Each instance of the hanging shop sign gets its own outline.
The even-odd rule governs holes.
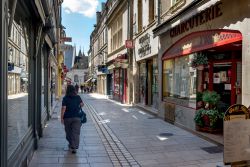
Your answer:
[[[61,42],[72,42],[72,37],[61,37]]]
[[[171,46],[164,54],[162,58],[163,60],[165,59],[169,59],[177,56],[184,55],[203,50],[224,45],[231,43],[238,42],[242,40],[242,35],[239,31],[233,30],[219,29],[215,29],[217,30],[211,30],[195,32],[188,35],[184,37]]]
[[[210,21],[221,16],[222,16],[223,12],[222,14],[221,8],[222,2],[220,2],[198,13],[180,24],[176,26],[171,29],[170,30],[170,37],[174,37],[179,35],[192,29]]]
[[[115,58],[113,63],[114,67],[115,68],[128,68],[128,61],[127,54],[121,54],[123,55],[119,55],[116,59]],[[110,69],[110,67],[107,68]]]
[[[8,71],[13,71],[14,69],[14,63],[12,63],[8,62]]]
[[[150,36],[148,33],[146,34],[140,38],[139,37],[139,42],[140,48],[138,50],[138,54],[140,58],[141,58],[151,53],[150,37]]]
[[[224,163],[234,165],[239,164],[243,164],[243,166],[248,162],[246,161],[250,161],[250,114],[249,110],[246,106],[239,104],[235,104],[228,108],[228,109],[225,114],[224,121]]]
[[[106,74],[108,73],[108,67],[105,65],[98,65],[98,72],[100,72]]]
[[[64,51],[69,50],[73,47],[71,45],[61,44],[60,45],[60,51]]]

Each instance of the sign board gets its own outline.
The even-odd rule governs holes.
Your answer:
[[[224,121],[224,163],[227,164],[234,164],[245,162],[250,160],[250,113],[248,109],[248,108],[243,105],[239,104],[235,104],[228,108],[228,109],[225,114]]]
[[[71,45],[61,44],[60,45],[60,49],[61,51],[65,51],[71,49],[73,47]]]
[[[72,42],[72,37],[61,37],[61,41],[64,42]]]
[[[133,48],[134,46],[133,45],[133,41],[131,40],[126,40],[125,43],[125,47],[128,48]]]

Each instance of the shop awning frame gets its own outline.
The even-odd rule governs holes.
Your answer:
[[[219,29],[214,29],[216,30],[212,30],[200,31],[192,33],[182,38],[175,43],[168,49],[165,52],[162,57],[162,60],[170,59],[176,57],[189,54],[200,51],[220,46],[228,44],[237,42],[242,41],[242,35],[239,31],[235,30]]]

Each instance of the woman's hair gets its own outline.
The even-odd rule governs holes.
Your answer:
[[[72,85],[68,85],[67,88],[66,92],[66,96],[75,96],[76,94],[75,87]]]

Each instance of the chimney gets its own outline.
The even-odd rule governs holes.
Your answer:
[[[99,23],[101,15],[101,12],[96,12],[96,16],[97,24]]]
[[[104,11],[106,7],[106,3],[104,2],[102,2],[102,13]]]

